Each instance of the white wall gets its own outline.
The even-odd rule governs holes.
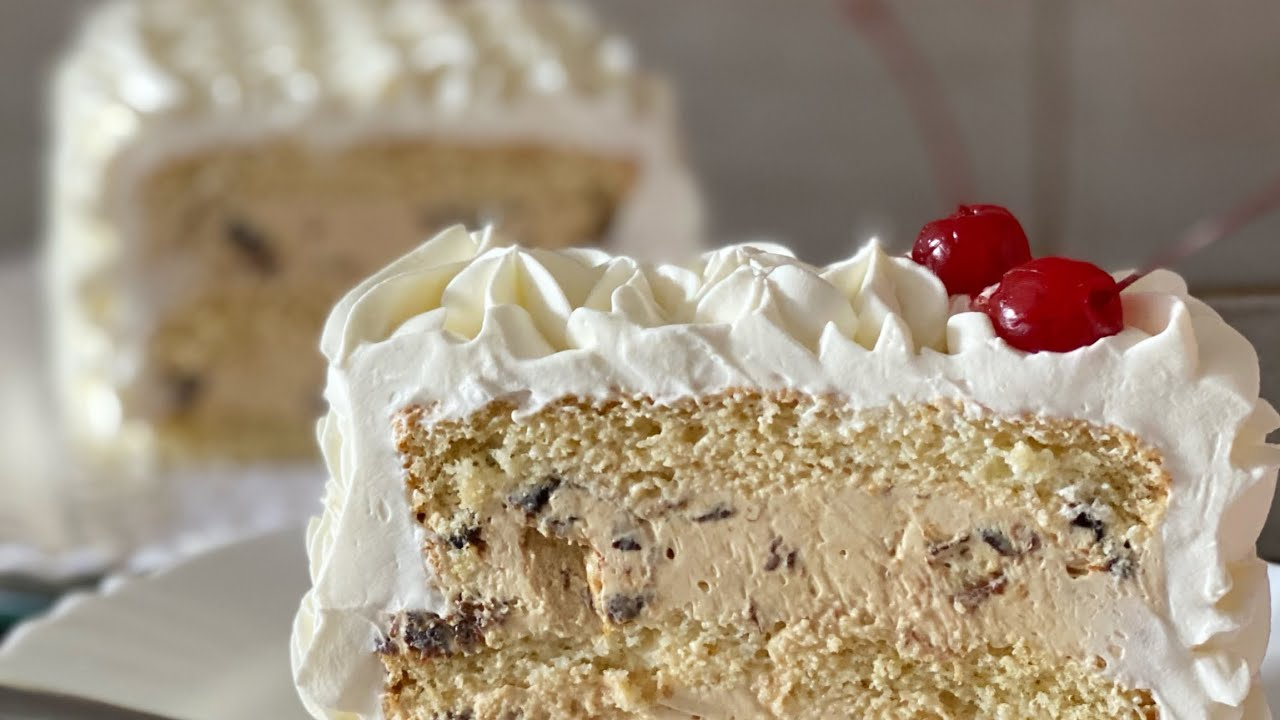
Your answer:
[[[37,235],[40,214],[41,154],[44,137],[42,130],[45,117],[43,97],[47,63],[61,43],[79,9],[88,4],[88,0],[0,0],[0,255],[26,248]]]

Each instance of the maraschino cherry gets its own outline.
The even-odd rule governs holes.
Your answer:
[[[974,308],[988,315],[998,336],[1014,347],[1027,352],[1066,352],[1090,345],[1098,340],[1120,333],[1124,325],[1120,288],[1111,275],[1091,263],[1060,257],[1046,257],[1032,260],[1008,271],[994,288],[974,301]]]
[[[1018,220],[1005,208],[994,205],[962,205],[949,216],[926,224],[919,233],[911,253],[911,259],[935,272],[951,295],[966,294],[975,296],[988,287],[999,282],[1007,271],[1030,260],[1031,254],[1028,239]]]

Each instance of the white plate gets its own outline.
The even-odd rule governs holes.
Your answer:
[[[183,720],[225,720],[229,718],[271,718],[275,720],[304,720],[308,718],[294,692],[289,663],[288,641],[293,615],[308,582],[302,530],[290,530],[264,535],[199,556],[160,574],[108,583],[101,592],[78,595],[62,603],[46,617],[19,627],[0,652],[0,683],[32,689],[62,691]],[[1262,670],[1272,708],[1280,707],[1280,648],[1273,643]],[[1280,566],[1269,567],[1273,598],[1280,594]],[[1272,625],[1278,627],[1279,615],[1273,602]]]
[[[294,692],[289,663],[288,639],[293,616],[309,582],[302,529],[291,529],[249,539],[196,557],[159,574],[107,582],[100,592],[75,595],[62,602],[45,617],[18,627],[0,650],[0,683],[31,689],[66,692],[182,720],[258,718],[305,720],[309,717]]]

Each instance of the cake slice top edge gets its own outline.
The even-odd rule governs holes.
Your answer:
[[[321,347],[331,364],[342,365],[357,346],[384,342],[399,334],[431,333],[454,345],[501,340],[517,357],[530,358],[594,348],[598,323],[625,325],[656,338],[667,332],[731,333],[750,326],[770,326],[803,354],[820,357],[843,340],[866,351],[907,356],[960,355],[1000,341],[987,315],[977,311],[969,295],[950,296],[936,275],[908,257],[890,254],[873,238],[851,257],[820,268],[798,259],[787,247],[771,242],[749,242],[713,250],[682,263],[660,264],[597,249],[548,250],[521,247],[494,226],[472,231],[458,225],[442,231],[358,285],[337,304],[324,329]],[[1207,305],[1189,294],[1185,281],[1172,270],[1156,270],[1138,281],[1123,294],[1125,329],[1088,347],[1065,353],[1026,353],[1005,345],[1006,350],[1027,362],[1065,363],[1097,351],[1141,355],[1158,348],[1162,360],[1177,363],[1180,377],[1221,376],[1244,396],[1259,396],[1258,357],[1250,344]]]
[[[325,511],[308,533],[314,583],[294,637],[295,676],[309,704],[331,718],[347,711],[376,715],[376,690],[361,680],[378,675],[371,649],[396,610],[443,608],[420,554],[424,532],[406,512],[402,462],[391,442],[392,419],[406,407],[419,406],[425,424],[468,416],[495,402],[508,403],[517,418],[567,397],[606,399],[626,394],[666,402],[747,388],[805,393],[858,409],[951,400],[973,413],[1074,419],[1128,431],[1158,452],[1171,480],[1167,512],[1159,530],[1167,598],[1163,609],[1125,608],[1126,648],[1090,648],[1109,658],[1106,674],[1135,687],[1151,687],[1160,706],[1180,718],[1240,718],[1261,661],[1259,597],[1254,549],[1280,459],[1265,439],[1280,418],[1259,396],[1257,358],[1249,343],[1203,303],[1189,296],[1182,279],[1170,271],[1155,272],[1124,293],[1126,328],[1120,333],[1070,353],[1023,353],[999,340],[985,315],[970,311],[965,297],[950,298],[931,272],[870,242],[850,259],[821,268],[802,263],[779,245],[740,245],[713,251],[683,265],[654,265],[596,250],[541,251],[510,247],[492,231],[472,233],[455,226],[366,280],[336,306],[321,342],[330,362],[328,398],[332,407],[319,432],[331,472]]]
[[[479,102],[506,103],[530,96],[607,98],[639,110],[660,90],[653,76],[640,69],[633,49],[625,39],[601,27],[586,5],[576,0],[531,3],[512,0],[483,0],[461,3],[444,0],[267,0],[247,4],[232,0],[107,0],[90,11],[64,59],[63,69],[99,101],[111,100],[142,116],[235,110],[252,114],[288,106],[335,103],[357,107],[381,104],[392,98],[448,108]]]

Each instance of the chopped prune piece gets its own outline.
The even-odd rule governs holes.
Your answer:
[[[1020,524],[1014,524],[1007,533],[997,528],[983,528],[978,530],[978,537],[1001,556],[1008,558],[1016,558],[1040,549],[1041,543],[1039,535]]]
[[[632,552],[639,551],[643,548],[633,537],[623,537],[614,540],[611,544],[611,548],[625,552]]]
[[[554,535],[561,536],[567,535],[571,527],[582,519],[580,517],[572,515],[564,518],[554,518],[547,521],[547,527]]]
[[[448,539],[448,543],[455,549],[460,550],[470,547],[474,547],[478,550],[484,551],[486,545],[482,536],[482,532],[480,526],[470,526],[452,535]]]
[[[720,504],[706,512],[693,518],[693,522],[698,523],[703,523],[717,521],[727,519],[734,516],[736,512],[733,508]]]
[[[1021,554],[1014,546],[1010,539],[1001,531],[997,529],[980,529],[979,534],[982,541],[992,548],[1000,555],[1006,557],[1012,557]]]
[[[786,557],[785,564],[787,569],[794,569],[797,565],[799,550],[791,550]]]
[[[769,555],[763,567],[766,572],[772,572],[778,569],[782,563],[782,557],[777,553],[783,540],[779,537],[775,537],[771,541],[768,551]]]
[[[473,647],[483,642],[483,634],[480,620],[473,616],[462,616],[453,627],[455,642],[458,647],[465,650]]]
[[[946,541],[930,543],[927,548],[927,551],[930,556],[935,558],[950,554],[953,549],[962,548],[971,540],[969,533],[962,533]]]
[[[438,657],[450,655],[454,650],[454,631],[446,620],[432,613],[409,613],[405,617],[401,632],[405,643],[408,648],[418,651],[423,657]]]
[[[1104,569],[1118,579],[1125,580],[1131,579],[1137,574],[1137,562],[1131,555],[1119,555],[1109,558],[1104,565]]]
[[[609,620],[616,624],[621,624],[636,619],[647,603],[645,596],[616,594],[609,597],[606,603],[606,612]]]
[[[513,504],[523,510],[527,515],[534,516],[543,511],[549,503],[551,496],[562,485],[562,480],[558,476],[550,475],[540,483],[524,493],[510,498]]]
[[[392,636],[399,636],[407,648],[417,651],[424,658],[443,657],[459,653],[468,653],[483,642],[483,633],[488,624],[505,612],[503,608],[495,608],[475,603],[463,602],[452,615],[443,616],[428,612],[406,612],[393,623]],[[389,640],[382,645],[394,653],[394,644]]]
[[[204,382],[199,375],[192,373],[179,373],[171,377],[170,383],[173,408],[178,413],[185,413],[191,410],[198,401],[204,387]]]
[[[1008,582],[1003,572],[996,572],[964,586],[962,590],[952,596],[952,600],[967,611],[974,610],[993,596],[1003,594],[1007,588]]]
[[[253,267],[257,271],[264,275],[275,274],[279,269],[279,263],[276,253],[265,235],[242,219],[233,218],[226,224],[226,235],[231,243]]]
[[[1071,520],[1071,525],[1079,528],[1091,530],[1094,534],[1095,542],[1101,542],[1105,536],[1106,532],[1105,525],[1102,521],[1087,511],[1081,511]]]

